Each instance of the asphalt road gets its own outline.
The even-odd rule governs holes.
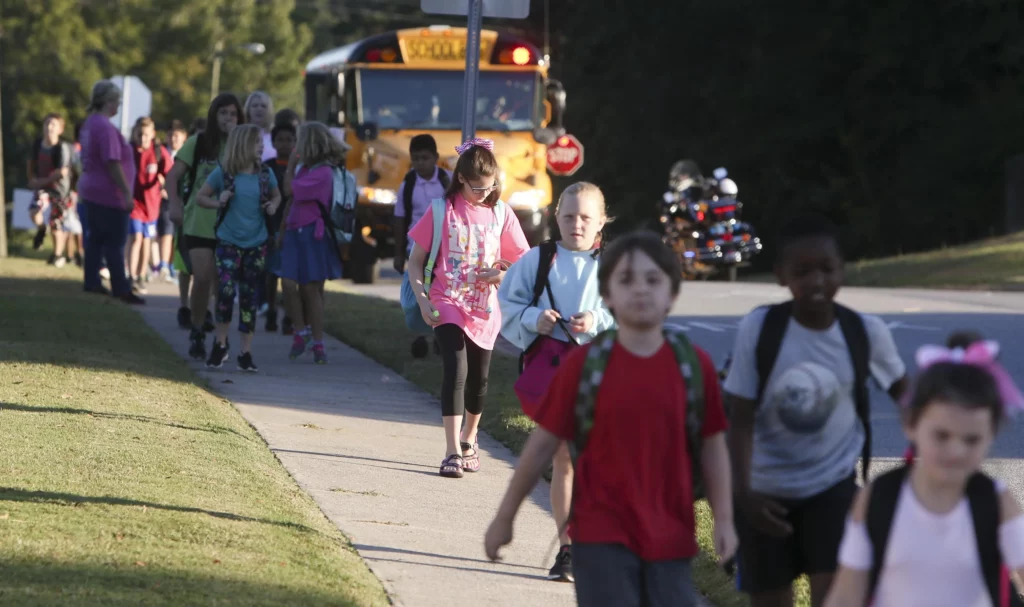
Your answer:
[[[1002,347],[1001,359],[1018,384],[1024,386],[1024,293],[890,289],[844,288],[838,296],[840,302],[861,312],[879,315],[889,324],[900,352],[911,369],[915,368],[913,359],[916,348],[927,343],[942,343],[952,331],[964,329],[977,330],[987,337],[999,340]],[[686,284],[672,311],[670,322],[681,327],[721,365],[731,349],[739,319],[756,306],[786,300],[789,291],[775,285],[758,283],[695,282]],[[1007,425],[1002,431],[991,454],[990,471],[997,474],[1013,488],[1018,498],[1024,499],[1024,419]],[[904,452],[906,445],[895,406],[888,396],[876,390],[872,398],[874,441],[874,453],[876,458],[897,458]],[[348,290],[398,301],[400,278],[387,260],[382,263],[381,279],[374,285],[345,285]]]

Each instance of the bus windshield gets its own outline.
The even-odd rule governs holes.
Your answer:
[[[375,122],[380,129],[429,129],[456,130],[461,129],[464,71],[398,70],[376,70],[362,69],[359,75],[362,122]],[[507,72],[481,71],[479,81],[476,111],[477,128],[484,130],[511,131],[530,131],[541,124],[537,116],[541,105],[540,90],[540,75],[534,72]]]

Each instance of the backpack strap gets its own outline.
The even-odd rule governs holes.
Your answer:
[[[557,241],[550,239],[539,245],[539,260],[533,290],[533,297],[529,307],[536,307],[542,294],[548,286],[549,281],[548,276],[552,267],[557,250]]]
[[[779,304],[768,306],[758,339],[756,347],[756,366],[759,378],[756,403],[759,407],[769,380],[777,359],[792,311],[792,300]]]
[[[416,183],[416,174],[414,170],[410,170],[405,176],[403,184],[403,201],[405,230],[407,234],[410,228],[413,210],[413,205],[412,201],[414,188]]]
[[[872,546],[872,565],[869,575],[868,596],[870,601],[874,596],[884,563],[889,538],[901,490],[909,469],[907,466],[901,466],[876,478],[871,484],[866,518],[865,523]]]
[[[449,187],[451,183],[451,179],[449,175],[445,169],[438,167],[438,179],[446,192]]]
[[[508,208],[505,202],[499,199],[494,208],[494,211],[499,230],[499,235],[503,230]]]
[[[182,188],[184,190],[185,198],[182,205],[187,205],[195,185],[198,164],[203,160],[200,156],[204,145],[204,131],[200,131],[196,136],[195,145],[193,149],[193,157],[192,161],[189,165]]]
[[[441,240],[443,236],[443,228],[446,211],[446,202],[444,198],[432,199],[431,205],[433,228],[431,248],[424,270],[424,291],[429,293],[429,289],[432,281],[432,274],[439,250]]]
[[[703,446],[703,429],[706,407],[702,367],[696,351],[684,333],[665,330],[665,337],[672,349],[679,367],[684,384],[687,398],[685,427],[687,436],[687,449],[690,461],[692,493],[695,500],[703,496],[703,480],[701,472],[701,458]]]
[[[863,426],[865,437],[861,455],[862,459],[862,479],[867,482],[872,452],[872,428],[870,420],[870,399],[868,385],[870,374],[870,342],[862,316],[857,312],[838,304],[834,304],[837,318],[850,355],[854,373],[854,401],[856,412]]]
[[[978,471],[968,481],[965,492],[970,508],[974,528],[981,568],[985,584],[993,605],[997,607],[1008,607],[1012,605],[1010,588],[1008,571],[1004,565],[999,545],[999,527],[1001,523],[1001,511],[998,493],[993,479]]]
[[[234,198],[233,195],[227,202],[217,210],[217,217],[214,226],[214,234],[216,234],[226,215],[231,202]],[[217,166],[222,171],[223,179],[223,187],[222,191],[233,189],[235,178],[226,171],[222,164],[218,161]]]

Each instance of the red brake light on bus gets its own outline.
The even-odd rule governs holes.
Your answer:
[[[526,65],[530,62],[531,54],[528,48],[524,47],[517,47],[512,52],[512,60],[515,65]]]
[[[372,62],[380,61],[382,53],[380,49],[372,49],[366,52],[366,60]]]

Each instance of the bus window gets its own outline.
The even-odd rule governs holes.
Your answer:
[[[457,130],[461,128],[463,84],[463,73],[455,71],[403,70],[363,70],[359,73],[363,120],[376,122],[381,129],[402,129],[415,128]],[[486,130],[513,131],[530,131],[539,125],[544,116],[537,116],[538,98],[541,91],[539,74],[532,72],[484,72],[480,73],[476,112],[478,128]]]
[[[330,88],[329,75],[324,73],[308,73],[306,77],[306,120],[328,123],[330,119],[329,115],[331,106],[330,99]]]

